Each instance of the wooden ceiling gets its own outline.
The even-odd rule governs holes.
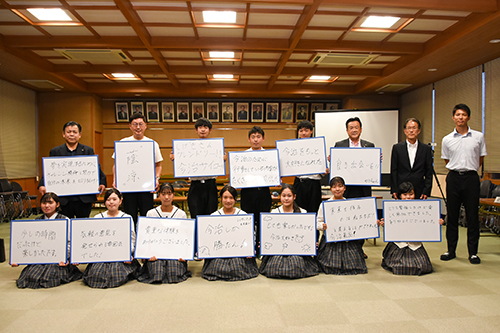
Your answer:
[[[489,43],[493,39],[500,39],[500,0],[255,0],[210,1],[120,0],[0,0],[0,78],[38,91],[87,92],[106,98],[154,97],[159,98],[218,98],[222,97],[249,98],[291,98],[330,99],[362,94],[376,94],[377,90],[387,85],[410,85],[396,93],[403,93],[500,57],[500,44]],[[48,24],[34,20],[25,9],[35,7],[66,9],[78,24],[72,26]],[[344,64],[327,65],[311,63],[318,53],[353,54],[361,56],[377,55],[370,63],[358,65]],[[200,16],[203,10],[231,10],[237,12],[237,23],[230,27],[215,27],[204,25]],[[359,24],[369,15],[402,17],[394,30],[376,31],[359,31]],[[67,59],[58,49],[85,50],[119,50],[129,59],[122,60],[112,53],[104,58]],[[212,61],[205,58],[207,51],[234,51],[239,59],[232,61]],[[116,72],[134,73],[139,79],[135,81],[113,81],[103,75]],[[220,82],[208,80],[211,74],[237,74],[236,81]],[[309,75],[326,75],[336,79],[332,82],[306,82]]]

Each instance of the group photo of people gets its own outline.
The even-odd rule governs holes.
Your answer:
[[[210,120],[200,116],[193,125],[197,136],[188,142],[178,142],[191,145],[189,150],[175,147],[164,159],[159,143],[145,136],[148,119],[141,113],[135,113],[128,118],[131,135],[115,143],[112,184],[108,184],[101,167],[97,164],[95,194],[79,193],[71,195],[49,191],[55,187],[52,173],[46,171],[39,184],[41,214],[36,221],[70,219],[72,227],[80,219],[122,219],[130,233],[129,259],[123,261],[89,260],[83,272],[79,269],[80,263],[73,260],[72,247],[68,237],[67,260],[51,264],[27,264],[16,281],[18,288],[49,288],[81,279],[90,288],[114,288],[133,280],[145,283],[180,283],[192,277],[188,261],[203,261],[201,277],[207,280],[237,281],[255,278],[260,274],[268,278],[285,279],[301,279],[322,274],[345,275],[367,274],[366,254],[362,247],[367,239],[378,238],[379,229],[398,224],[401,228],[424,228],[425,222],[437,226],[432,233],[439,233],[444,221],[440,210],[420,220],[416,216],[425,215],[415,202],[430,202],[427,210],[431,210],[431,191],[434,173],[433,149],[418,139],[423,127],[417,118],[408,118],[403,123],[404,141],[394,144],[390,153],[376,149],[375,164],[381,163],[384,157],[390,159],[390,197],[395,200],[410,200],[415,205],[402,208],[395,214],[378,214],[377,209],[364,208],[364,203],[375,202],[371,186],[356,184],[349,174],[338,175],[338,170],[326,162],[337,158],[324,151],[316,154],[324,158],[322,163],[311,164],[318,159],[313,153],[314,125],[309,119],[298,122],[296,129],[297,139],[276,142],[282,167],[275,179],[273,174],[276,170],[263,154],[275,150],[263,148],[266,137],[263,127],[254,126],[249,129],[247,138],[250,148],[240,152],[227,152],[216,150],[224,170],[226,162],[232,165],[229,183],[217,183],[216,163],[203,163],[199,148],[207,161],[215,143],[211,137],[213,126]],[[456,126],[450,134],[442,138],[441,157],[449,171],[446,180],[447,204],[446,241],[447,245],[439,259],[448,262],[456,257],[459,212],[462,204],[466,210],[468,259],[471,264],[478,264],[479,224],[478,220],[479,180],[478,171],[487,153],[483,135],[467,126],[472,112],[466,104],[457,104],[450,114]],[[150,228],[140,229],[143,218],[168,219],[178,222],[197,220],[197,234],[186,237],[193,254],[183,258],[165,259],[162,252],[141,259],[133,256],[145,234],[153,233]],[[380,255],[381,268],[398,275],[423,275],[433,272],[433,266],[422,242],[404,238],[404,232],[387,244]],[[68,120],[61,129],[65,143],[50,150],[49,156],[63,158],[95,154],[91,147],[79,143],[82,133],[81,124]],[[363,123],[360,115],[345,120],[346,139],[338,141],[332,149],[338,149],[339,154],[346,154],[342,149],[363,155],[376,148],[376,144],[361,138]],[[187,207],[175,203],[176,189],[172,182],[162,180],[162,165],[174,163],[174,173],[182,169],[179,165],[190,163],[186,168],[194,174],[187,181]],[[136,182],[144,168],[132,169],[144,160],[154,168],[148,190],[133,190],[123,185],[120,174],[128,172],[126,182]],[[284,182],[285,164],[308,164],[288,183]],[[284,162],[286,153],[299,144],[307,144],[308,150],[301,149],[290,156],[303,155],[302,159],[297,158]],[[93,206],[97,199],[96,193],[104,196],[102,201],[106,210],[93,215]],[[235,230],[244,229],[249,224],[245,245],[235,246],[240,240]],[[204,220],[217,222],[222,229],[216,232],[212,224],[201,230]],[[280,234],[280,229],[298,229],[293,235]],[[161,232],[178,233],[180,229],[166,226]],[[128,146],[127,151],[117,148],[138,142],[141,146]],[[231,249],[223,254],[213,254],[222,248]],[[204,176],[196,170],[203,167],[207,171]],[[200,233],[209,234],[211,245]],[[134,147],[141,147],[145,155],[140,155]],[[279,214],[277,222],[271,222],[273,214]],[[243,104],[238,112],[246,111],[248,104]],[[278,144],[284,143],[291,145],[283,150]],[[268,236],[268,230],[277,226],[277,230]],[[234,167],[241,159],[245,167]],[[212,238],[227,233],[229,238]],[[277,244],[283,253],[271,248]],[[11,262],[11,266],[16,267],[23,263]],[[245,248],[241,253],[231,248]],[[266,169],[266,174],[261,176],[261,169]],[[306,226],[312,215],[312,225]],[[252,222],[243,223],[245,217]],[[415,227],[408,224],[423,223]],[[150,142],[151,150],[145,147]]]

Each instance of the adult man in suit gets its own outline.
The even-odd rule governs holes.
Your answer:
[[[346,122],[346,130],[348,135],[347,139],[339,141],[335,143],[335,147],[355,147],[359,148],[370,147],[375,147],[375,145],[368,141],[360,139],[360,136],[362,132],[362,125],[361,121],[358,117],[349,118]],[[343,197],[347,198],[368,197],[372,196],[371,186],[346,186],[346,190]]]
[[[166,120],[172,120],[173,118],[173,114],[170,106],[165,106],[164,108],[163,119]]]
[[[150,106],[150,109],[148,113],[148,120],[157,120],[159,119],[157,109],[156,111],[156,106]]]
[[[353,147],[358,148],[371,147],[375,147],[375,145],[368,141],[360,139],[360,136],[362,132],[362,125],[361,121],[358,117],[349,118],[346,122],[346,130],[348,135],[347,139],[339,141],[335,143],[335,147]],[[346,186],[346,189],[344,193],[344,198],[372,197],[371,186]],[[364,243],[364,239],[355,241],[360,243],[360,247],[361,251]],[[367,256],[363,250],[363,255],[366,260]]]
[[[259,121],[263,120],[263,116],[262,109],[260,105],[255,105],[257,106],[253,106],[252,119],[253,120],[259,120]]]
[[[81,125],[74,121],[69,121],[63,125],[63,137],[67,143],[50,149],[49,157],[58,156],[95,155],[93,148],[79,143],[79,139],[81,138]],[[97,200],[96,194],[88,194],[86,195],[60,196],[61,213],[70,218],[76,217],[79,218],[88,218],[91,212],[92,207],[92,203]],[[102,194],[107,184],[106,177],[99,165],[99,184],[98,191]],[[38,188],[41,195],[46,194],[46,189],[43,176],[40,180]]]
[[[121,105],[118,114],[118,119],[121,120],[126,120],[128,115],[127,116],[127,112],[125,110],[125,106]]]
[[[243,120],[248,121],[248,112],[245,107],[245,105],[241,105],[240,108],[240,110],[238,112],[237,119],[239,120]]]
[[[421,124],[419,120],[415,118],[409,118],[405,121],[404,128],[404,132],[407,140],[393,145],[391,156],[391,192],[393,197],[397,200],[397,191],[400,184],[404,182],[409,182],[413,184],[415,193],[415,198],[426,199],[430,196],[432,185],[433,167],[432,163],[433,161],[431,148],[418,140],[418,136],[421,131]]]
[[[210,107],[210,111],[208,117],[209,120],[218,120],[218,115],[219,117],[218,111],[215,105],[213,105]]]

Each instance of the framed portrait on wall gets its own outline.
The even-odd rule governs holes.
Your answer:
[[[176,107],[177,117],[177,121],[180,122],[189,122],[189,112],[188,114],[189,106],[189,102],[177,102]]]
[[[339,108],[339,103],[326,103],[326,107],[325,109],[329,111],[334,110],[338,110]]]
[[[298,122],[309,119],[309,104],[307,103],[296,103],[296,121]]]
[[[129,116],[128,103],[126,102],[115,102],[115,106],[116,120],[118,122],[128,122],[129,120]]]
[[[266,103],[266,122],[278,122],[278,115],[279,107],[279,103]]]
[[[237,122],[248,122],[249,120],[249,103],[237,103]]]
[[[150,122],[158,122],[160,121],[159,108],[159,103],[157,102],[148,102],[146,103],[147,117],[147,121]]]
[[[252,103],[251,106],[252,106],[251,119],[252,122],[263,122],[264,118],[264,103]]]
[[[313,123],[315,118],[314,116],[315,112],[322,111],[326,110],[325,109],[324,103],[311,103],[311,117],[310,119]]]
[[[204,107],[204,103],[202,102],[192,102],[191,105],[191,113],[193,121],[197,121],[196,120],[205,116]]]
[[[207,111],[208,119],[212,122],[219,122],[219,103],[217,102],[208,102],[207,105]]]
[[[233,122],[234,118],[234,103],[222,103],[222,107],[221,105],[222,111],[222,121],[225,122]]]
[[[294,103],[281,103],[281,122],[293,122]]]
[[[174,122],[174,103],[172,102],[163,102],[161,103],[162,115],[162,121],[165,122]]]
[[[131,102],[131,110],[130,114],[132,115],[136,113],[139,113],[144,115],[144,103],[142,102]]]

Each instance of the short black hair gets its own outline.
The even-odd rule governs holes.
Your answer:
[[[351,122],[357,121],[360,125],[360,128],[362,128],[362,123],[359,117],[353,117],[349,118],[346,122],[346,129],[348,128],[348,124]]]
[[[406,194],[409,193],[414,192],[414,187],[412,183],[410,182],[404,182],[400,184],[398,188],[398,197],[400,198],[402,194]]]
[[[60,200],[58,196],[53,192],[47,192],[41,197],[40,202],[40,204],[44,203],[49,202],[52,200],[58,204],[59,204],[59,207],[56,208],[56,212],[60,210],[61,209],[60,204]]]
[[[172,194],[173,193],[175,192],[172,184],[168,182],[166,182],[161,184],[158,190],[158,194],[161,194],[163,191],[170,190]]]
[[[300,122],[299,122],[297,126],[297,131],[298,131],[303,128],[313,130],[313,124],[308,120],[304,120]]]
[[[212,129],[213,126],[211,122],[207,118],[201,117],[200,119],[199,117],[195,123],[195,129],[197,129],[199,127],[209,127],[207,128]]]
[[[345,182],[343,178],[339,176],[338,176],[331,178],[329,185],[330,183],[330,188],[337,184],[342,184],[340,185],[345,186]]]
[[[104,202],[106,202],[109,197],[113,194],[116,194],[121,200],[123,197],[121,193],[118,189],[114,188],[108,188],[110,189],[106,190],[104,197]]]
[[[421,129],[421,125],[420,121],[416,118],[410,118],[406,119],[406,120],[404,124],[404,129],[406,129],[406,127],[408,123],[408,122],[412,121],[416,123],[417,123],[418,127],[418,129]]]
[[[137,119],[142,119],[146,124],[146,119],[144,115],[140,113],[137,112],[133,114],[129,119],[129,123],[133,123],[132,122]]]
[[[77,122],[73,121],[69,121],[63,125],[63,132],[65,132],[65,129],[69,126],[77,126],[79,130],[80,134],[82,130],[82,129],[81,125]]]
[[[262,135],[262,137],[265,137],[265,134],[263,129],[259,126],[255,126],[251,128],[248,133],[248,135],[249,139],[251,135],[257,133]]]
[[[237,190],[233,187],[229,185],[226,185],[221,189],[220,194],[221,199],[223,195],[226,191],[229,192],[233,197],[235,201],[237,198]]]
[[[466,112],[469,118],[471,113],[470,108],[465,104],[461,103],[456,105],[455,106],[453,110],[453,114],[454,116],[457,110],[462,110]]]

